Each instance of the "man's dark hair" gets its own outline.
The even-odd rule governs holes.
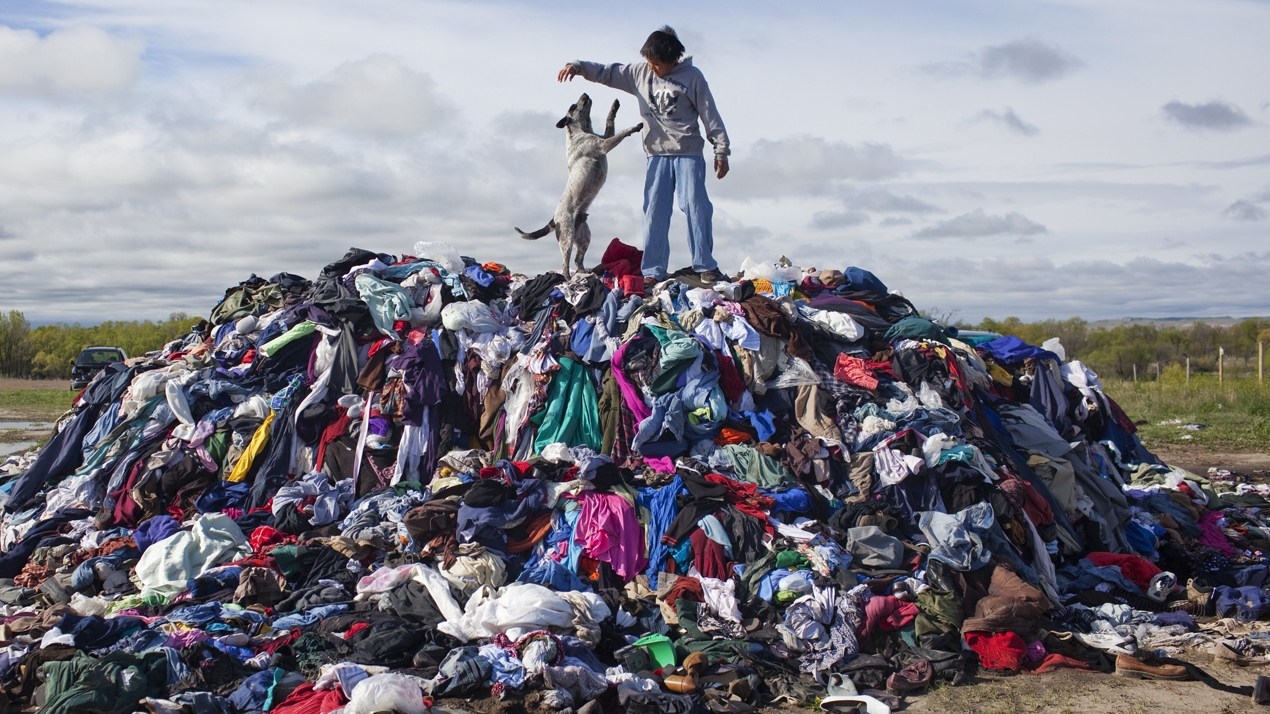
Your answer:
[[[667,25],[650,34],[640,51],[641,56],[658,61],[672,64],[677,63],[685,51],[685,47],[679,39],[674,29]]]

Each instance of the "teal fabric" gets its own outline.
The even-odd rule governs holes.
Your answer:
[[[752,447],[742,444],[735,444],[722,447],[732,463],[734,472],[738,478],[765,488],[775,487],[793,481],[793,476],[780,462],[760,453]]]
[[[385,335],[395,335],[392,328],[395,321],[409,321],[411,308],[415,305],[407,293],[398,285],[386,282],[366,273],[357,276],[355,283],[361,298],[368,306],[375,325]]]
[[[548,445],[555,443],[563,443],[571,447],[585,445],[598,453],[602,446],[602,436],[599,419],[597,397],[585,367],[569,357],[561,357],[560,368],[553,376],[548,395],[547,408],[530,418],[539,426],[534,444],[536,454]]]
[[[890,327],[884,335],[884,339],[889,342],[904,338],[916,340],[926,340],[949,344],[947,337],[942,328],[931,320],[923,317],[912,316],[901,319]]]
[[[675,391],[678,378],[684,372],[690,368],[701,352],[701,346],[696,340],[681,332],[670,330],[654,325],[646,325],[647,330],[658,340],[661,347],[658,375],[649,386],[650,391],[658,395]]]

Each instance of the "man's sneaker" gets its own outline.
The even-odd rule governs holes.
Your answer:
[[[701,280],[712,285],[721,282],[727,282],[729,279],[717,270],[710,270],[699,274]]]
[[[1214,587],[1201,579],[1197,578],[1193,578],[1188,581],[1187,590],[1187,599],[1197,604],[1202,611],[1198,614],[1205,616],[1212,615],[1215,610],[1215,600],[1213,597]]]

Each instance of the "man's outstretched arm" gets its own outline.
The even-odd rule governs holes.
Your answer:
[[[633,94],[637,94],[637,90],[634,72],[631,65],[619,64],[604,65],[599,63],[580,61],[573,61],[566,65],[558,74],[558,82],[571,81],[574,76],[580,76],[590,81]]]

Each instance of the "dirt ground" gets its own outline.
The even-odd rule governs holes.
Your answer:
[[[1064,714],[1177,714],[1199,712],[1230,714],[1261,709],[1270,711],[1270,707],[1257,707],[1251,703],[1252,686],[1259,674],[1270,674],[1270,666],[1237,667],[1225,662],[1216,662],[1207,655],[1196,654],[1187,659],[1212,678],[1208,681],[1165,681],[1135,680],[1114,675],[1066,670],[1036,675],[1022,674],[1004,679],[978,680],[972,685],[939,688],[921,696],[909,697],[904,712],[939,712],[943,714],[1029,714],[1033,712],[1056,712]]]
[[[1270,478],[1270,444],[1264,450],[1236,450],[1228,449],[1217,451],[1204,446],[1194,445],[1157,444],[1147,447],[1166,464],[1180,467],[1202,476],[1207,474],[1208,468],[1213,467],[1226,469],[1253,477]]]

